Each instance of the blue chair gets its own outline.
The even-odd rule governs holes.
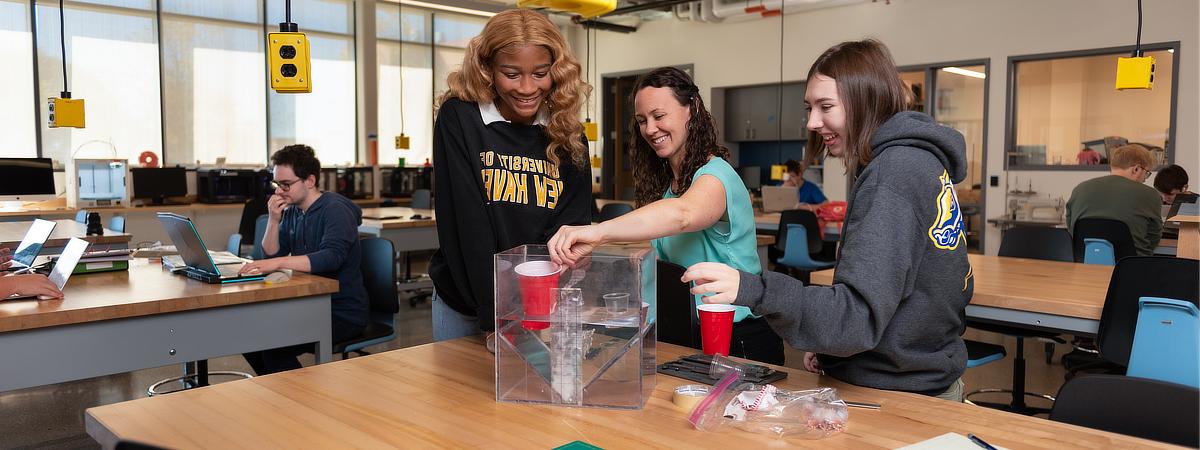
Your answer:
[[[777,263],[804,271],[820,270],[832,267],[837,263],[833,261],[817,261],[812,259],[809,252],[808,239],[808,233],[804,225],[796,223],[787,224],[787,238],[783,256],[778,259]]]
[[[264,214],[257,217],[255,221],[255,228],[253,246],[250,259],[257,260],[263,259],[265,257],[262,245],[262,241],[265,234],[265,230],[268,219],[268,215]]]
[[[343,359],[349,358],[349,353],[370,354],[363,349],[369,346],[391,341],[395,338],[394,316],[399,310],[399,301],[396,286],[397,271],[393,263],[394,253],[393,245],[390,240],[381,238],[368,238],[359,242],[362,248],[362,259],[361,266],[364,284],[369,300],[370,322],[360,335],[346,341],[333,343],[333,353],[340,353]]]
[[[602,222],[610,220],[635,210],[633,206],[625,203],[610,203],[603,206],[600,210],[597,222]]]
[[[1153,297],[1140,297],[1139,309],[1127,374],[1128,376],[1153,379],[1200,388],[1200,308],[1188,301]]]
[[[416,209],[432,209],[431,191],[428,189],[417,189],[413,191],[411,203],[411,208]]]
[[[86,224],[87,222],[88,210],[82,209],[77,211],[77,213],[75,216],[75,221],[77,222]]]
[[[968,369],[977,367],[1001,360],[1006,356],[1006,348],[1000,345],[971,340],[964,339],[967,348],[968,356],[967,367]]]
[[[240,256],[240,251],[241,239],[242,237],[240,233],[232,233],[227,242],[227,251],[235,255]]]
[[[109,225],[106,227],[110,230],[119,232],[124,234],[125,228],[125,216],[119,216],[115,215],[110,218]]]
[[[1116,259],[1113,245],[1105,239],[1091,238],[1084,238],[1085,251],[1083,261],[1084,264],[1095,264],[1111,266],[1115,266]]]

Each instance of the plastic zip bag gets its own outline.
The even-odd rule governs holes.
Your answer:
[[[724,357],[714,357],[712,374],[723,376],[706,397],[700,401],[690,414],[689,421],[700,431],[717,431],[729,425],[753,433],[774,435],[785,438],[820,439],[844,431],[848,422],[848,408],[833,388],[821,388],[797,391],[781,390],[772,385],[756,385],[744,382],[744,375],[738,364]]]

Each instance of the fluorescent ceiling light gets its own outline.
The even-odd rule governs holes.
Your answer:
[[[403,5],[419,7],[439,10],[459,13],[492,18],[497,13],[491,12],[457,7],[425,2],[417,0],[400,0],[397,2]]]
[[[957,67],[947,67],[940,69],[943,71],[956,74],[980,79],[986,79],[986,74],[976,71],[961,68]]]

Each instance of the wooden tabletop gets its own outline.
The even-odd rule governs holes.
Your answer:
[[[551,448],[579,440],[605,448],[779,448],[786,447],[847,449],[892,448],[929,439],[949,432],[977,434],[993,444],[1010,448],[1168,448],[1165,444],[930,397],[851,386],[823,376],[787,369],[789,377],[775,385],[787,389],[805,389],[820,386],[835,386],[845,400],[881,403],[881,410],[851,409],[847,431],[822,440],[780,439],[730,428],[708,433],[694,430],[686,419],[687,412],[671,404],[672,389],[691,382],[660,374],[644,409],[629,411],[495,402],[494,359],[476,338],[464,338],[320,365],[294,371],[87,409],[84,422],[88,433],[108,449],[118,437],[176,449],[211,448]],[[666,361],[695,350],[659,343],[658,361]]]
[[[81,238],[93,244],[126,244],[131,241],[132,235],[104,229],[104,234],[99,236],[86,236],[87,225],[70,219],[55,220],[56,225],[45,245],[47,247],[61,247],[66,245],[70,238],[75,237]],[[0,247],[17,247],[34,221],[16,221],[14,222],[0,222]]]
[[[1190,215],[1177,215],[1166,219],[1170,222],[1193,223],[1200,223],[1200,216]]]
[[[426,227],[436,226],[435,214],[433,209],[415,209],[407,207],[383,207],[379,208],[363,208],[363,225],[384,229]],[[421,215],[421,219],[413,219],[413,215]],[[387,217],[387,219],[378,219],[382,217]]]
[[[1100,318],[1113,268],[1109,266],[970,254],[969,259],[974,275],[974,293],[971,304],[1096,320]],[[834,270],[826,270],[811,273],[812,284],[830,285],[833,281]]]
[[[162,269],[159,263],[143,259],[134,259],[128,271],[72,275],[63,290],[65,298],[54,300],[36,300],[32,299],[0,301],[0,332],[23,330],[62,325],[150,315],[154,314],[334,293],[339,290],[338,281],[295,271],[289,281],[276,284],[252,282],[223,285],[203,283],[180,275],[174,275]]]

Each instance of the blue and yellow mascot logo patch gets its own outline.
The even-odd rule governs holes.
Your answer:
[[[964,224],[961,212],[952,181],[945,169],[940,177],[941,188],[936,200],[937,206],[937,214],[928,232],[928,236],[937,248],[945,250],[955,250],[965,238]]]

